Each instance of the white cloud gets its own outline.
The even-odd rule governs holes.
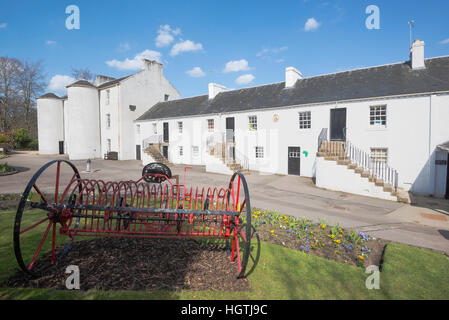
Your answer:
[[[240,85],[247,84],[251,83],[255,78],[252,74],[245,74],[243,75],[242,75],[235,80],[236,83]]]
[[[45,44],[51,46],[52,45],[56,45],[56,41],[51,40],[47,40]]]
[[[173,29],[167,24],[165,25],[161,25],[158,30],[158,36],[156,37],[155,42],[156,47],[165,47],[171,44],[174,40],[173,34],[174,35],[178,35],[182,32],[180,28]]]
[[[59,74],[52,77],[48,85],[47,89],[51,91],[61,92],[65,92],[66,88],[66,86],[74,82],[76,80],[75,79],[69,76],[65,75],[59,75]]]
[[[281,46],[283,47],[275,48],[265,48],[258,52],[256,56],[259,57],[271,54],[276,54],[283,51],[287,50],[289,48],[286,46]]]
[[[162,54],[159,52],[147,49],[147,50],[137,54],[133,59],[130,59],[126,58],[125,60],[121,61],[115,59],[108,61],[106,61],[106,64],[111,67],[114,67],[120,70],[136,70],[141,69],[141,60],[144,59],[155,60],[159,62],[161,61]]]
[[[196,43],[190,40],[184,40],[186,41],[179,42],[174,45],[171,50],[170,53],[171,56],[175,56],[183,52],[195,51],[199,51],[204,49],[201,43]]]
[[[0,29],[2,29],[6,28],[7,24],[8,23],[1,23],[0,25]]]
[[[446,39],[441,41],[440,44],[448,44],[449,42],[449,38]]]
[[[131,49],[129,43],[127,42],[122,42],[121,44],[120,42],[119,50],[122,52],[129,51]]]
[[[185,72],[192,77],[197,78],[206,76],[205,75],[205,74],[200,67],[195,67],[192,69]]]
[[[312,17],[313,18],[309,18],[305,24],[305,28],[304,26],[305,31],[312,31],[318,29],[321,24],[322,23],[320,23]]]
[[[235,61],[231,61],[227,62],[223,71],[224,73],[233,72],[244,71],[249,70],[248,63],[248,61],[244,59],[240,59],[242,60]]]

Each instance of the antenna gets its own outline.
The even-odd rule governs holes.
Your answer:
[[[412,45],[412,30],[414,26],[415,22],[414,20],[409,20],[411,21],[408,21],[409,26],[410,24],[410,48]]]

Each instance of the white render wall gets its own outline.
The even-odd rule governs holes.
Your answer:
[[[152,123],[157,123],[158,133],[162,135],[162,122],[169,122],[170,139],[169,150],[169,160],[174,163],[195,164],[206,165],[207,158],[202,154],[206,151],[207,127],[207,119],[215,119],[215,131],[224,133],[226,117],[235,117],[235,139],[237,152],[243,154],[248,158],[251,170],[269,173],[288,174],[288,147],[301,147],[301,176],[316,177],[316,156],[319,134],[323,128],[328,128],[330,135],[330,109],[335,108],[347,108],[347,139],[359,148],[369,153],[371,148],[388,148],[388,164],[399,172],[399,187],[421,194],[435,194],[436,188],[443,189],[436,181],[435,156],[435,149],[437,145],[449,140],[449,126],[446,121],[449,117],[449,94],[440,94],[389,98],[282,108],[196,117],[191,117],[134,122],[141,125],[141,133],[135,140],[140,141],[152,135]],[[370,106],[387,105],[387,125],[383,127],[374,127],[370,125]],[[311,111],[311,129],[299,129],[298,112]],[[258,131],[249,130],[248,117],[256,114]],[[190,152],[193,145],[200,146],[201,160],[191,158]],[[264,146],[265,159],[255,159],[255,146]],[[182,137],[177,134],[177,121],[182,121],[184,130]],[[184,146],[184,156],[180,157],[178,151],[180,145]],[[273,115],[277,115],[278,121],[273,120]],[[307,157],[303,152],[308,152]]]
[[[66,89],[69,97],[67,105],[67,140],[69,159],[76,160],[92,159],[101,157],[100,137],[99,108],[98,89],[89,87],[74,86]]]
[[[38,136],[39,150],[39,154],[59,154],[59,141],[64,141],[64,129],[63,122],[64,113],[63,100],[54,98],[38,98],[37,103]]]

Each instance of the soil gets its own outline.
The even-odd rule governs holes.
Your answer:
[[[94,289],[99,290],[186,290],[241,291],[250,289],[248,279],[237,279],[238,265],[230,262],[230,258],[224,247],[220,246],[207,244],[203,245],[198,241],[192,240],[160,239],[146,238],[142,239],[128,238],[105,238],[101,239],[74,242],[71,250],[54,265],[50,265],[50,255],[44,256],[36,262],[35,268],[42,276],[35,280],[20,270],[3,285],[10,287],[24,287],[66,289],[65,282],[68,276],[65,272],[67,266],[72,265],[78,266],[80,271],[80,290]]]

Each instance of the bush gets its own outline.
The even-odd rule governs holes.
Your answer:
[[[28,143],[27,148],[33,150],[38,150],[38,139],[30,139],[32,140]]]
[[[11,141],[11,137],[5,133],[6,134],[1,134],[0,132],[0,143],[5,144],[9,144]]]
[[[7,173],[15,170],[14,169],[14,168],[10,166],[6,163],[2,164],[0,164],[0,173]]]
[[[27,148],[29,143],[30,143],[31,139],[27,130],[23,128],[17,128],[19,129],[14,129],[13,134],[13,147],[17,149],[26,148]]]

